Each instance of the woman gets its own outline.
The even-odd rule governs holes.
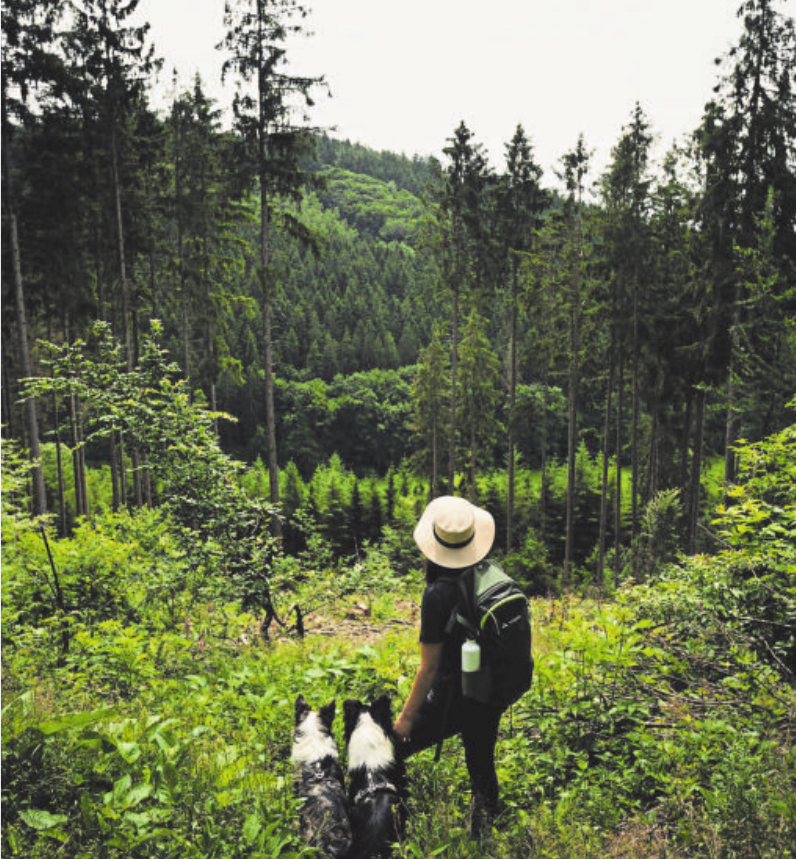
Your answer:
[[[463,697],[461,687],[461,649],[465,636],[463,627],[449,623],[460,594],[455,577],[485,558],[494,542],[495,526],[492,515],[461,498],[442,496],[428,504],[414,531],[414,539],[425,558],[426,586],[421,603],[420,662],[409,696],[393,727],[402,743],[401,752],[405,758],[459,733],[462,737],[472,794],[472,835],[477,836],[490,824],[498,806],[498,783],[495,767],[495,748],[501,714],[500,708]]]

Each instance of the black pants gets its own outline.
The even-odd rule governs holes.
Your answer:
[[[495,749],[502,710],[462,696],[457,677],[442,682],[431,691],[416,715],[409,740],[400,747],[401,755],[406,758],[418,752],[436,745],[442,737],[447,738],[461,734],[473,799],[480,802],[493,814],[497,808],[499,787],[495,767]]]

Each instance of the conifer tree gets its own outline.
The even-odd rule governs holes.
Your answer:
[[[449,490],[453,490],[456,469],[458,349],[462,298],[474,284],[478,263],[477,257],[482,251],[479,241],[485,230],[486,195],[491,181],[491,175],[482,145],[473,142],[473,134],[462,121],[443,151],[449,161],[441,175],[441,185],[438,189],[437,226],[437,241],[440,246],[443,288],[450,298],[450,367],[451,371],[448,480]]]
[[[485,332],[486,320],[475,311],[471,311],[462,333],[461,352],[458,368],[458,381],[460,389],[459,414],[459,424],[461,428],[460,445],[466,451],[469,470],[469,490],[471,503],[478,504],[478,463],[486,458],[483,451],[494,445],[498,423],[497,410],[500,394],[499,378],[500,374],[500,361]]]
[[[428,468],[430,498],[435,498],[439,493],[439,473],[445,425],[446,381],[448,374],[448,362],[440,339],[439,332],[435,331],[429,346],[421,350],[417,374],[412,387],[413,411],[413,428],[422,441],[420,456]]]
[[[512,535],[514,504],[515,465],[515,405],[518,380],[517,353],[520,280],[519,273],[523,255],[529,253],[534,243],[535,232],[541,223],[541,214],[547,201],[540,184],[542,169],[534,162],[532,148],[523,128],[519,124],[511,141],[506,147],[506,172],[499,178],[498,193],[498,215],[506,259],[505,276],[508,282],[510,317],[510,330],[507,477],[507,508],[506,551],[511,553],[513,540]]]
[[[266,430],[271,501],[274,505],[279,503],[279,484],[275,413],[272,321],[276,282],[271,250],[274,207],[278,196],[296,197],[305,179],[299,164],[300,155],[310,140],[310,130],[303,112],[297,124],[296,110],[312,106],[312,92],[323,78],[289,75],[284,70],[287,59],[286,39],[302,32],[307,10],[295,0],[227,0],[224,22],[227,29],[223,44],[230,54],[223,67],[223,77],[234,74],[238,87],[233,104],[236,127],[244,143],[254,174],[259,201],[259,252],[257,269],[260,291],[264,360]]]
[[[715,369],[725,375],[727,410],[725,441],[725,481],[731,484],[735,475],[735,444],[740,432],[739,355],[752,344],[741,345],[741,332],[744,325],[746,291],[735,251],[759,246],[760,227],[770,198],[773,238],[771,249],[776,265],[783,270],[782,286],[793,283],[793,261],[796,257],[796,95],[793,70],[796,66],[796,27],[792,18],[777,11],[778,0],[747,0],[739,6],[738,15],[743,19],[744,30],[738,44],[725,59],[726,72],[716,87],[716,97],[708,103],[697,137],[704,165],[705,187],[702,211],[703,229],[710,242],[711,279],[715,300],[714,337],[712,347]]]
[[[583,216],[585,180],[589,167],[590,155],[581,134],[574,149],[564,155],[562,159],[562,175],[567,191],[567,196],[564,210],[565,226],[565,260],[568,268],[570,321],[568,355],[568,453],[566,507],[566,534],[563,582],[566,588],[571,582],[574,548],[576,485],[576,460],[578,444],[578,420],[580,385],[581,335],[583,312],[584,239],[583,232]]]

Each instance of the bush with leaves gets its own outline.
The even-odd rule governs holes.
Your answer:
[[[657,579],[624,595],[639,617],[646,617],[684,638],[695,637],[719,660],[738,649],[753,651],[760,660],[772,667],[791,683],[796,683],[796,424],[758,443],[739,445],[738,483],[728,488],[726,503],[718,508],[713,524],[721,550],[714,556],[698,555],[664,568]]]
[[[214,428],[217,421],[230,416],[211,411],[193,397],[176,364],[169,361],[166,353],[157,342],[162,328],[155,319],[150,336],[142,336],[140,361],[129,370],[107,323],[95,323],[91,343],[47,344],[52,377],[27,380],[26,396],[76,396],[89,411],[85,444],[114,436],[124,438],[131,449],[138,451],[160,489],[162,508],[175,524],[177,535],[195,574],[202,570],[214,572],[210,589],[225,598],[240,597],[245,607],[271,611],[270,573],[277,546],[269,529],[275,512],[268,504],[244,491],[239,480],[244,467],[222,451]]]

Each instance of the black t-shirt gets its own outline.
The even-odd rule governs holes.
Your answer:
[[[465,631],[460,624],[455,624],[450,634],[445,633],[453,611],[459,602],[459,591],[457,583],[448,579],[440,579],[427,585],[424,591],[421,604],[420,644],[443,644],[441,674],[458,674],[461,669],[461,647],[465,639]],[[456,571],[451,570],[451,576],[455,575]]]

